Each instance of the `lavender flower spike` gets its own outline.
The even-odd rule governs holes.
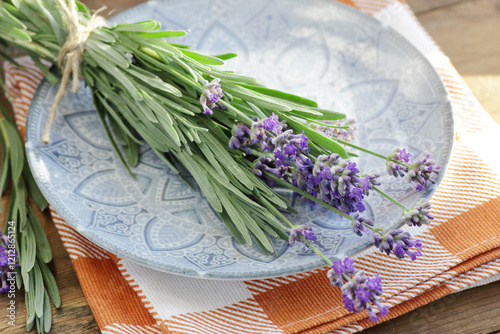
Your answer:
[[[327,275],[332,285],[341,287],[344,305],[347,310],[351,312],[361,312],[366,309],[368,312],[370,320],[375,322],[379,320],[379,316],[372,310],[372,304],[376,305],[379,310],[380,316],[385,316],[388,312],[388,308],[380,302],[379,297],[383,292],[381,281],[378,274],[373,277],[367,277],[363,271],[356,272],[351,259],[345,257],[344,261],[334,261],[332,266]]]
[[[370,229],[366,226],[373,226],[374,224],[372,220],[363,217],[359,217],[359,213],[358,215],[357,213],[353,215],[353,220],[351,224],[352,226],[353,232],[359,236],[362,236],[363,234],[364,233],[368,235],[370,234]]]
[[[204,89],[202,94],[200,97],[200,103],[203,109],[203,113],[206,115],[212,115],[214,110],[221,106],[221,109],[225,109],[225,107],[218,104],[218,100],[224,96],[223,92],[219,83],[221,79],[216,78],[209,83],[206,79],[204,82]]]
[[[410,233],[399,230],[393,230],[383,235],[379,232],[374,232],[371,238],[371,243],[378,247],[381,252],[385,252],[388,256],[392,253],[398,258],[403,259],[407,254],[413,262],[417,257],[423,255],[419,250],[423,249],[422,248],[422,243],[417,239],[411,239]],[[418,249],[417,251],[412,250],[411,248]]]
[[[408,172],[408,168],[405,167],[392,160],[394,160],[403,163],[410,163],[411,154],[405,151],[407,150],[403,148],[398,148],[391,152],[387,158],[386,165],[387,170],[389,174],[395,177],[402,176],[407,172]]]
[[[428,182],[434,184],[441,168],[440,166],[435,166],[436,162],[435,160],[431,159],[429,154],[422,159],[410,165],[408,171],[407,178],[409,182],[413,182],[416,186],[416,190],[420,191],[424,189],[428,186]]]
[[[410,226],[422,226],[422,224],[429,224],[433,217],[430,215],[431,203],[425,200],[422,200],[417,203],[415,207],[408,209],[403,212],[404,223]]]
[[[312,241],[316,241],[318,239],[317,238],[312,231],[312,228],[307,226],[301,225],[296,225],[290,230],[289,241],[289,246],[291,247],[296,242],[303,242],[300,237],[300,235],[303,235],[306,240]]]

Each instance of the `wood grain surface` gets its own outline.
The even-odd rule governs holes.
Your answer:
[[[500,0],[408,0],[420,21],[449,57],[472,91],[495,120],[500,124]],[[407,314],[364,331],[367,334],[398,333],[431,333],[456,334],[495,333],[500,332],[500,281],[491,284],[457,293],[438,300]],[[51,243],[54,257],[51,265],[61,292],[62,306],[54,312],[52,332],[57,334],[72,333],[100,333],[82,291],[68,255],[47,212],[37,212]],[[6,310],[8,298],[0,297],[0,333],[23,333],[25,319],[24,298],[23,293],[19,291],[16,296],[16,327],[11,327],[6,324]],[[106,5],[116,13],[142,2],[144,0],[83,0],[92,10]],[[4,213],[7,206],[8,194],[2,198],[1,203]],[[0,104],[8,105],[1,93]],[[3,213],[0,218],[3,223],[5,218]]]

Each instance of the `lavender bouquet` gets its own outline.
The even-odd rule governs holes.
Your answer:
[[[314,204],[323,206],[350,221],[353,232],[360,236],[369,235],[372,244],[387,255],[415,260],[421,253],[422,243],[403,230],[386,231],[361,213],[365,212],[364,198],[375,191],[401,208],[401,222],[413,226],[427,224],[431,219],[429,202],[421,201],[414,207],[408,208],[379,189],[379,175],[359,170],[355,160],[358,154],[371,154],[385,161],[388,174],[404,178],[420,191],[436,181],[441,169],[428,154],[412,161],[412,155],[403,148],[396,148],[391,152],[373,152],[351,143],[356,134],[357,122],[338,112],[322,109],[312,100],[262,86],[256,79],[216,68],[236,54],[210,56],[174,42],[175,37],[184,36],[188,31],[162,31],[157,21],[110,25],[79,2],[59,0],[9,0],[0,3],[0,41],[6,48],[10,43],[30,55],[49,81],[55,83],[61,78],[61,85],[47,123],[44,141],[50,141],[50,127],[57,105],[72,76],[73,90],[77,90],[80,75],[91,90],[94,104],[110,142],[116,153],[128,170],[138,163],[138,146],[146,142],[174,173],[179,173],[178,165],[188,170],[213,208],[236,240],[242,243],[256,243],[265,255],[274,253],[273,238],[285,239],[289,244],[303,243],[321,257],[330,268],[326,274],[333,285],[341,288],[346,309],[353,312],[368,311],[371,320],[376,321],[389,310],[378,301],[383,289],[379,276],[370,277],[355,269],[354,262],[348,258],[331,261],[314,244],[316,237],[311,227],[294,224],[285,217],[284,212],[295,212],[287,200],[278,194],[273,185],[284,186]],[[55,291],[49,275],[38,275],[36,263],[28,266],[25,260],[27,252],[45,264],[49,259],[38,256],[40,240],[29,237],[29,231],[19,224],[15,228],[17,236],[28,235],[18,251],[20,271],[27,292],[28,318],[28,330],[36,323],[39,332],[50,330],[50,309],[45,307],[49,297],[45,291]],[[14,201],[12,220],[22,222],[29,213],[25,194]],[[23,155],[22,147],[16,144],[12,170],[27,168],[25,162],[16,158]],[[58,66],[51,71],[41,64],[40,57]],[[56,307],[59,301],[55,293],[50,295]],[[5,146],[10,137],[3,128]],[[34,276],[35,286],[31,287],[30,274]],[[2,51],[3,57],[16,63]]]

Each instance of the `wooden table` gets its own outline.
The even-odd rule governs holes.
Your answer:
[[[408,0],[420,21],[449,57],[459,72],[483,105],[496,121],[500,123],[500,0]],[[500,331],[500,281],[485,286],[458,293],[438,300],[412,312],[362,332],[367,334],[390,333],[492,333]],[[54,310],[53,333],[100,333],[81,289],[69,257],[47,212],[38,214],[47,233],[55,255],[51,265],[60,289],[62,304],[60,309]],[[4,325],[4,314],[8,298],[0,298],[0,333],[24,333],[24,297],[18,294],[17,299],[18,312],[16,321],[17,325],[14,329]],[[142,0],[124,0],[118,1],[104,0],[86,0],[82,2],[94,9],[106,4],[118,12],[144,1]],[[5,212],[8,196],[3,197],[1,202]],[[5,220],[3,215],[0,221]]]

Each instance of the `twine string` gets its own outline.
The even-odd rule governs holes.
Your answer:
[[[68,0],[68,3],[64,0],[56,0],[67,22],[68,37],[62,47],[56,60],[59,68],[63,68],[61,82],[50,110],[48,118],[46,122],[42,138],[43,143],[48,144],[50,140],[50,130],[55,118],[57,107],[65,93],[70,78],[72,75],[72,86],[71,91],[75,94],[79,87],[80,71],[80,67],[83,57],[84,47],[85,43],[93,30],[106,24],[106,20],[101,16],[97,15],[103,8],[95,12],[85,24],[80,23],[78,11],[76,4],[74,0]]]

